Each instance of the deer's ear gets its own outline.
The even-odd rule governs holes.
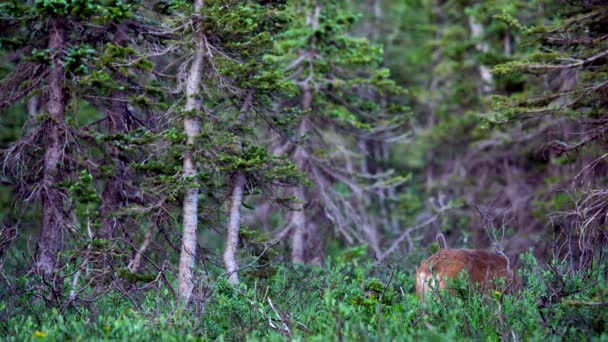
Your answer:
[[[438,243],[439,247],[439,248],[443,250],[448,249],[447,243],[445,237],[442,233],[438,233],[436,236],[436,242]]]

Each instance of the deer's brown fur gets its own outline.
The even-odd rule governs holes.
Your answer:
[[[518,283],[517,271],[508,261],[504,256],[490,253],[480,250],[458,249],[443,249],[438,252],[424,261],[418,269],[416,273],[416,291],[419,298],[422,299],[424,295],[433,289],[445,289],[447,280],[451,278],[457,278],[460,272],[466,272],[470,282],[471,288],[486,290],[499,290],[496,285],[495,278],[505,278],[507,287],[508,288],[500,290],[512,290]]]

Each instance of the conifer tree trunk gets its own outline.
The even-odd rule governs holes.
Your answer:
[[[480,63],[478,69],[480,78],[478,88],[478,94],[480,97],[485,95],[492,91],[493,83],[493,78],[489,67],[484,65]],[[468,18],[472,39],[483,39],[484,30],[482,25],[472,16]],[[489,48],[488,43],[483,41],[479,41],[476,45],[477,50],[483,53],[487,52]]]
[[[306,263],[306,252],[307,230],[308,226],[305,211],[305,203],[303,203],[300,209],[291,212],[289,216],[289,222],[288,224],[291,228],[291,247],[292,251],[291,258],[293,263]],[[297,165],[300,170],[305,170],[307,154],[303,147],[299,146],[295,146],[295,151],[292,157],[293,162]],[[310,86],[305,86],[302,90],[302,98],[301,107],[302,111],[306,111],[311,108],[313,95]],[[306,201],[306,195],[305,190],[301,185],[292,189],[292,196],[302,201]],[[307,132],[307,119],[303,118],[300,124],[299,132],[300,136],[304,136]]]
[[[292,253],[291,258],[293,263],[306,263],[306,252],[308,236],[308,221],[306,217],[303,203],[301,210],[290,212],[288,225],[291,230],[291,243]],[[312,106],[313,96],[313,90],[309,82],[305,82],[300,86],[301,94],[301,101],[300,105],[303,112],[309,111]],[[295,150],[292,156],[292,161],[297,165],[300,170],[305,170],[306,159],[308,158],[307,153],[301,146],[295,146]],[[318,29],[321,9],[320,3],[316,0],[313,12],[307,16],[307,24],[314,30]],[[306,201],[306,194],[304,188],[300,186],[292,189],[292,196],[298,198],[299,200]],[[303,117],[299,130],[300,137],[307,134],[307,119]],[[314,38],[311,43],[314,44]]]
[[[291,259],[293,263],[305,263],[305,258],[306,226],[306,219],[304,209],[304,204],[301,209],[290,213],[289,218],[292,231],[291,238]],[[292,190],[292,196],[301,200],[305,199],[304,189],[301,187],[297,187]]]
[[[239,284],[238,271],[238,263],[236,253],[238,248],[240,229],[241,209],[243,193],[246,183],[246,176],[243,171],[239,171],[232,176],[230,200],[228,206],[229,211],[228,215],[226,245],[223,255],[224,264],[230,284]],[[253,103],[254,95],[254,89],[249,89],[240,112],[237,122],[241,123],[245,120],[250,109]]]
[[[370,214],[361,222],[362,230],[366,237],[369,246],[376,256],[381,254],[380,245],[380,241],[378,229],[380,225],[375,215]],[[381,211],[384,206],[382,195],[372,199],[371,194],[360,191],[354,191],[353,196],[356,201],[356,205],[360,208],[359,210],[364,211],[372,206],[372,200],[378,201],[378,206]],[[361,174],[371,174],[367,159],[370,154],[368,148],[366,139],[361,138],[358,142],[361,157],[360,170]]]
[[[228,234],[227,236],[225,250],[223,256],[224,263],[230,284],[238,284],[239,280],[238,275],[238,263],[236,257],[236,251],[238,247],[240,227],[240,211],[244,189],[246,183],[246,179],[243,172],[239,172],[233,176],[232,189],[229,204],[229,214],[227,228]]]
[[[441,73],[437,69],[444,57],[442,51],[441,45],[439,44],[444,34],[446,18],[442,8],[438,6],[432,13],[432,17],[436,21],[437,27],[434,38],[436,44],[432,53],[432,75],[430,79],[429,88],[428,112],[427,116],[426,129],[430,131],[434,128],[438,121],[438,112],[439,106],[442,100],[441,96],[440,85],[443,81]],[[424,173],[426,191],[430,193],[434,184],[437,171],[435,165],[434,151],[431,149],[426,153],[427,160]]]
[[[52,19],[49,24],[49,49],[55,52],[52,68],[49,74],[49,83],[45,103],[49,118],[44,123],[47,136],[44,158],[43,184],[42,199],[43,213],[42,224],[35,258],[34,271],[45,276],[50,276],[56,270],[58,262],[58,254],[61,249],[63,237],[63,229],[66,221],[63,204],[63,194],[55,185],[61,181],[62,177],[60,166],[62,162],[63,145],[65,134],[65,108],[67,101],[64,83],[65,79],[64,72],[59,53],[64,47],[65,34],[64,29],[58,19]]]
[[[39,114],[40,97],[37,95],[33,95],[27,102],[27,107],[28,115],[32,117],[33,117]]]
[[[186,82],[186,101],[185,110],[187,117],[184,118],[184,129],[187,136],[187,143],[188,147],[185,151],[183,157],[183,177],[196,181],[197,167],[193,157],[193,147],[196,137],[200,132],[200,122],[196,116],[202,107],[199,95],[199,89],[202,76],[202,67],[204,56],[203,38],[199,23],[195,27],[194,39],[196,50]],[[190,185],[185,191],[183,202],[183,227],[182,246],[180,256],[178,283],[179,295],[183,305],[188,304],[193,288],[193,269],[196,255],[198,212],[198,187]],[[196,0],[194,4],[195,15],[199,14],[203,5],[202,0]]]

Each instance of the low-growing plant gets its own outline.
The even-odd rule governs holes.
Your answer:
[[[439,292],[437,300],[427,300],[423,309],[413,289],[415,268],[408,265],[380,265],[358,258],[340,262],[328,261],[325,266],[280,266],[267,277],[243,277],[248,280],[235,287],[222,276],[209,284],[209,295],[202,310],[177,310],[172,294],[164,287],[150,287],[146,292],[132,295],[112,291],[93,302],[80,303],[64,308],[50,308],[39,297],[24,292],[11,297],[3,291],[0,306],[0,334],[6,341],[24,341],[44,338],[48,340],[164,340],[282,341],[295,340],[318,341],[361,340],[398,341],[431,340],[499,340],[587,339],[608,339],[607,285],[605,265],[596,265],[592,268],[578,272],[555,272],[562,266],[543,266],[528,253],[521,257],[520,279],[523,285],[521,290],[511,295],[494,292],[481,292],[469,289],[467,279],[461,277],[450,282],[450,288],[459,290]],[[563,284],[560,298],[555,288],[556,284]]]

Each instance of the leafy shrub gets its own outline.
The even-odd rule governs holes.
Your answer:
[[[164,341],[185,340],[256,340],[275,341],[298,340],[320,341],[337,340],[498,340],[507,339],[530,340],[553,339],[608,339],[608,325],[606,267],[602,265],[576,273],[558,270],[561,266],[541,267],[530,254],[521,257],[524,265],[519,272],[525,289],[513,295],[469,291],[462,278],[458,292],[440,292],[439,298],[430,298],[422,308],[413,290],[413,267],[374,265],[359,258],[350,258],[351,262],[329,263],[324,267],[295,266],[278,268],[266,278],[243,277],[249,281],[233,287],[222,277],[209,286],[210,295],[201,312],[177,310],[169,291],[165,288],[150,290],[131,300],[114,291],[95,302],[61,309],[50,308],[34,296],[3,297],[0,307],[0,334],[8,341],[24,341],[37,339],[60,340],[160,340]],[[555,292],[555,283],[564,285],[561,299]]]

